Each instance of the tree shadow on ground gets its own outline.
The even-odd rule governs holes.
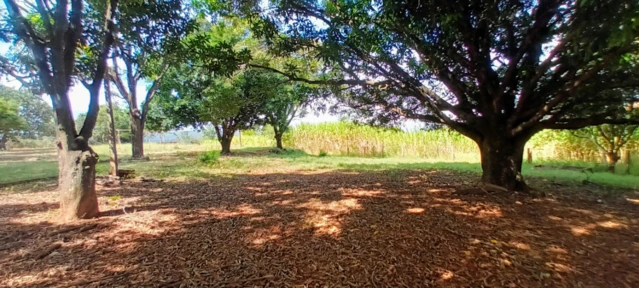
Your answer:
[[[553,198],[499,197],[488,194],[457,194],[467,177],[447,171],[422,170],[418,171],[374,171],[362,172],[344,171],[255,174],[205,181],[127,182],[124,186],[99,189],[101,209],[107,216],[86,221],[80,225],[97,225],[94,229],[82,232],[54,233],[68,227],[42,222],[51,205],[27,215],[4,213],[8,209],[26,211],[43,204],[16,198],[0,209],[5,225],[0,230],[5,239],[20,240],[24,245],[0,251],[0,264],[4,272],[0,284],[13,287],[61,286],[88,279],[93,286],[210,287],[282,287],[301,285],[308,287],[339,286],[364,287],[415,287],[438,286],[461,287],[527,287],[550,286],[632,287],[639,284],[639,267],[633,264],[639,254],[638,227],[639,206],[602,205],[584,202],[565,202]],[[61,243],[61,248],[40,260],[33,258],[53,243]],[[44,199],[47,195],[32,195]]]

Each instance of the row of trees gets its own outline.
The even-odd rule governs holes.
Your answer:
[[[162,0],[154,1],[37,0],[29,1],[5,0],[8,29],[1,29],[1,38],[17,48],[0,59],[2,72],[51,97],[57,121],[62,215],[68,219],[98,215],[94,184],[96,156],[89,146],[99,112],[98,98],[104,81],[114,84],[118,95],[127,103],[134,143],[133,157],[143,156],[142,135],[147,118],[164,119],[152,125],[171,127],[213,124],[224,147],[236,130],[266,120],[287,124],[300,106],[290,95],[324,94],[316,91],[339,91],[339,101],[359,113],[359,117],[381,125],[390,125],[407,118],[448,126],[475,141],[481,150],[482,181],[512,190],[527,190],[521,171],[523,148],[530,137],[544,129],[579,129],[593,125],[637,122],[629,112],[638,99],[639,7],[638,1],[525,0],[447,1],[423,0],[387,1],[327,1],[281,0],[272,1],[194,0],[190,2]],[[89,90],[90,102],[84,123],[76,129],[68,95],[70,87],[80,82]],[[142,102],[136,91],[139,81],[149,84]],[[278,107],[278,113],[268,113],[268,107]]]
[[[253,37],[247,25],[242,21],[225,18],[221,18],[216,24],[201,22],[198,31],[183,40],[184,59],[166,71],[165,79],[159,87],[158,98],[151,113],[151,123],[153,128],[162,127],[169,129],[191,126],[199,128],[212,126],[221,145],[223,154],[229,154],[232,140],[237,131],[249,129],[256,125],[272,125],[278,149],[282,149],[282,135],[287,131],[292,120],[306,113],[306,106],[310,101],[326,96],[328,91],[316,85],[296,83],[277,73],[248,65],[241,65],[240,58],[250,59],[268,66],[293,60],[289,58],[271,59],[267,62],[265,51],[259,47],[262,43]],[[310,65],[299,71],[305,75],[312,75],[315,66]],[[220,53],[232,54],[224,57],[228,62],[220,61]]]

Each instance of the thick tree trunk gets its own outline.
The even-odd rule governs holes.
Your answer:
[[[278,149],[282,149],[283,151],[284,147],[283,149],[282,139],[283,135],[281,134],[275,134],[276,144],[276,145]]]
[[[132,145],[132,159],[144,159],[144,121],[136,117],[132,117],[131,120]]]
[[[222,149],[221,154],[224,155],[230,155],[231,153],[231,147],[232,137],[225,137],[227,136],[220,138],[219,141],[221,145]]]
[[[527,191],[528,189],[521,173],[521,169],[522,165],[524,148],[526,141],[524,140],[511,139],[503,137],[485,137],[482,141],[478,143],[481,155],[482,175],[482,180],[484,183],[496,185],[512,191]]]
[[[59,177],[60,205],[61,217],[63,221],[72,221],[78,219],[85,219],[99,216],[99,210],[97,197],[95,189],[95,183],[96,165],[98,161],[98,155],[87,145],[77,145],[85,147],[73,150],[68,150],[66,145],[59,145]]]
[[[608,165],[608,171],[614,174],[616,165],[619,160],[620,157],[619,157],[618,153],[612,152],[608,152],[607,154],[606,152],[606,157]]]

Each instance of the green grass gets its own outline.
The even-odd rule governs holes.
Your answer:
[[[57,162],[47,161],[34,161],[32,162],[0,162],[0,184],[13,183],[38,179],[53,178],[57,177]]]
[[[123,169],[134,169],[138,176],[158,178],[207,179],[218,177],[230,177],[258,171],[262,173],[290,173],[294,171],[322,170],[377,171],[383,170],[390,172],[404,170],[449,170],[473,174],[479,176],[481,172],[481,164],[474,162],[454,162],[447,159],[426,159],[415,157],[391,157],[381,158],[326,155],[321,157],[317,154],[308,154],[303,151],[294,149],[279,151],[269,148],[251,148],[235,149],[233,156],[220,158],[213,163],[202,163],[198,160],[205,145],[191,145],[192,147],[179,146],[183,149],[171,152],[167,147],[157,146],[149,154],[151,161],[130,161],[124,156],[119,166]],[[556,169],[551,168],[568,165],[573,166],[591,167],[586,162],[544,162],[544,169],[536,169],[532,164],[525,164],[522,171],[525,177],[543,178],[548,180],[570,184],[578,184],[585,180],[611,187],[639,189],[639,176],[614,174],[605,172],[585,173],[579,171]],[[0,163],[0,184],[4,184],[35,179],[55,178],[57,174],[57,163],[53,161],[36,161],[32,162],[10,162]],[[107,158],[103,157],[97,167],[97,175],[106,175],[108,168]],[[477,181],[477,177],[459,178],[466,184],[472,184],[471,181]]]

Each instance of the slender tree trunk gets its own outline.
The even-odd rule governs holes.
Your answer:
[[[111,96],[110,83],[109,81],[104,81],[105,91],[105,96],[107,103],[107,113],[109,117],[108,122],[108,142],[110,150],[110,159],[109,174],[113,177],[117,177],[118,164],[117,141],[116,135],[117,133],[115,129],[112,100]]]
[[[511,139],[504,137],[485,137],[478,144],[480,149],[482,170],[482,181],[485,183],[496,185],[512,191],[527,191],[528,189],[521,172],[524,148],[526,141],[517,139]]]
[[[231,153],[231,148],[232,136],[224,135],[223,137],[219,139],[222,149],[221,154],[224,155],[230,155]]]
[[[59,131],[58,135],[59,161],[59,175],[58,180],[60,195],[60,207],[62,221],[72,221],[78,219],[85,219],[99,216],[99,210],[95,186],[96,165],[98,161],[98,155],[89,147],[88,143],[78,139],[73,143],[67,143],[67,134],[63,131]]]
[[[282,139],[283,135],[281,134],[275,134],[276,144],[276,145],[278,149],[282,149],[283,151],[284,147],[283,149]]]
[[[6,133],[4,133],[2,137],[1,139],[0,137],[0,151],[4,151],[8,150],[6,144],[8,142],[8,138]]]
[[[612,152],[607,152],[606,155],[606,157],[608,165],[608,171],[612,173],[615,173],[615,168],[618,161],[620,157],[619,157],[618,153]]]
[[[625,164],[624,173],[626,174],[630,174],[631,161],[631,157],[630,150],[628,149],[624,149],[623,152],[621,159],[623,164]]]
[[[145,121],[137,117],[131,117],[131,121],[132,145],[132,159],[144,159],[144,131]]]

